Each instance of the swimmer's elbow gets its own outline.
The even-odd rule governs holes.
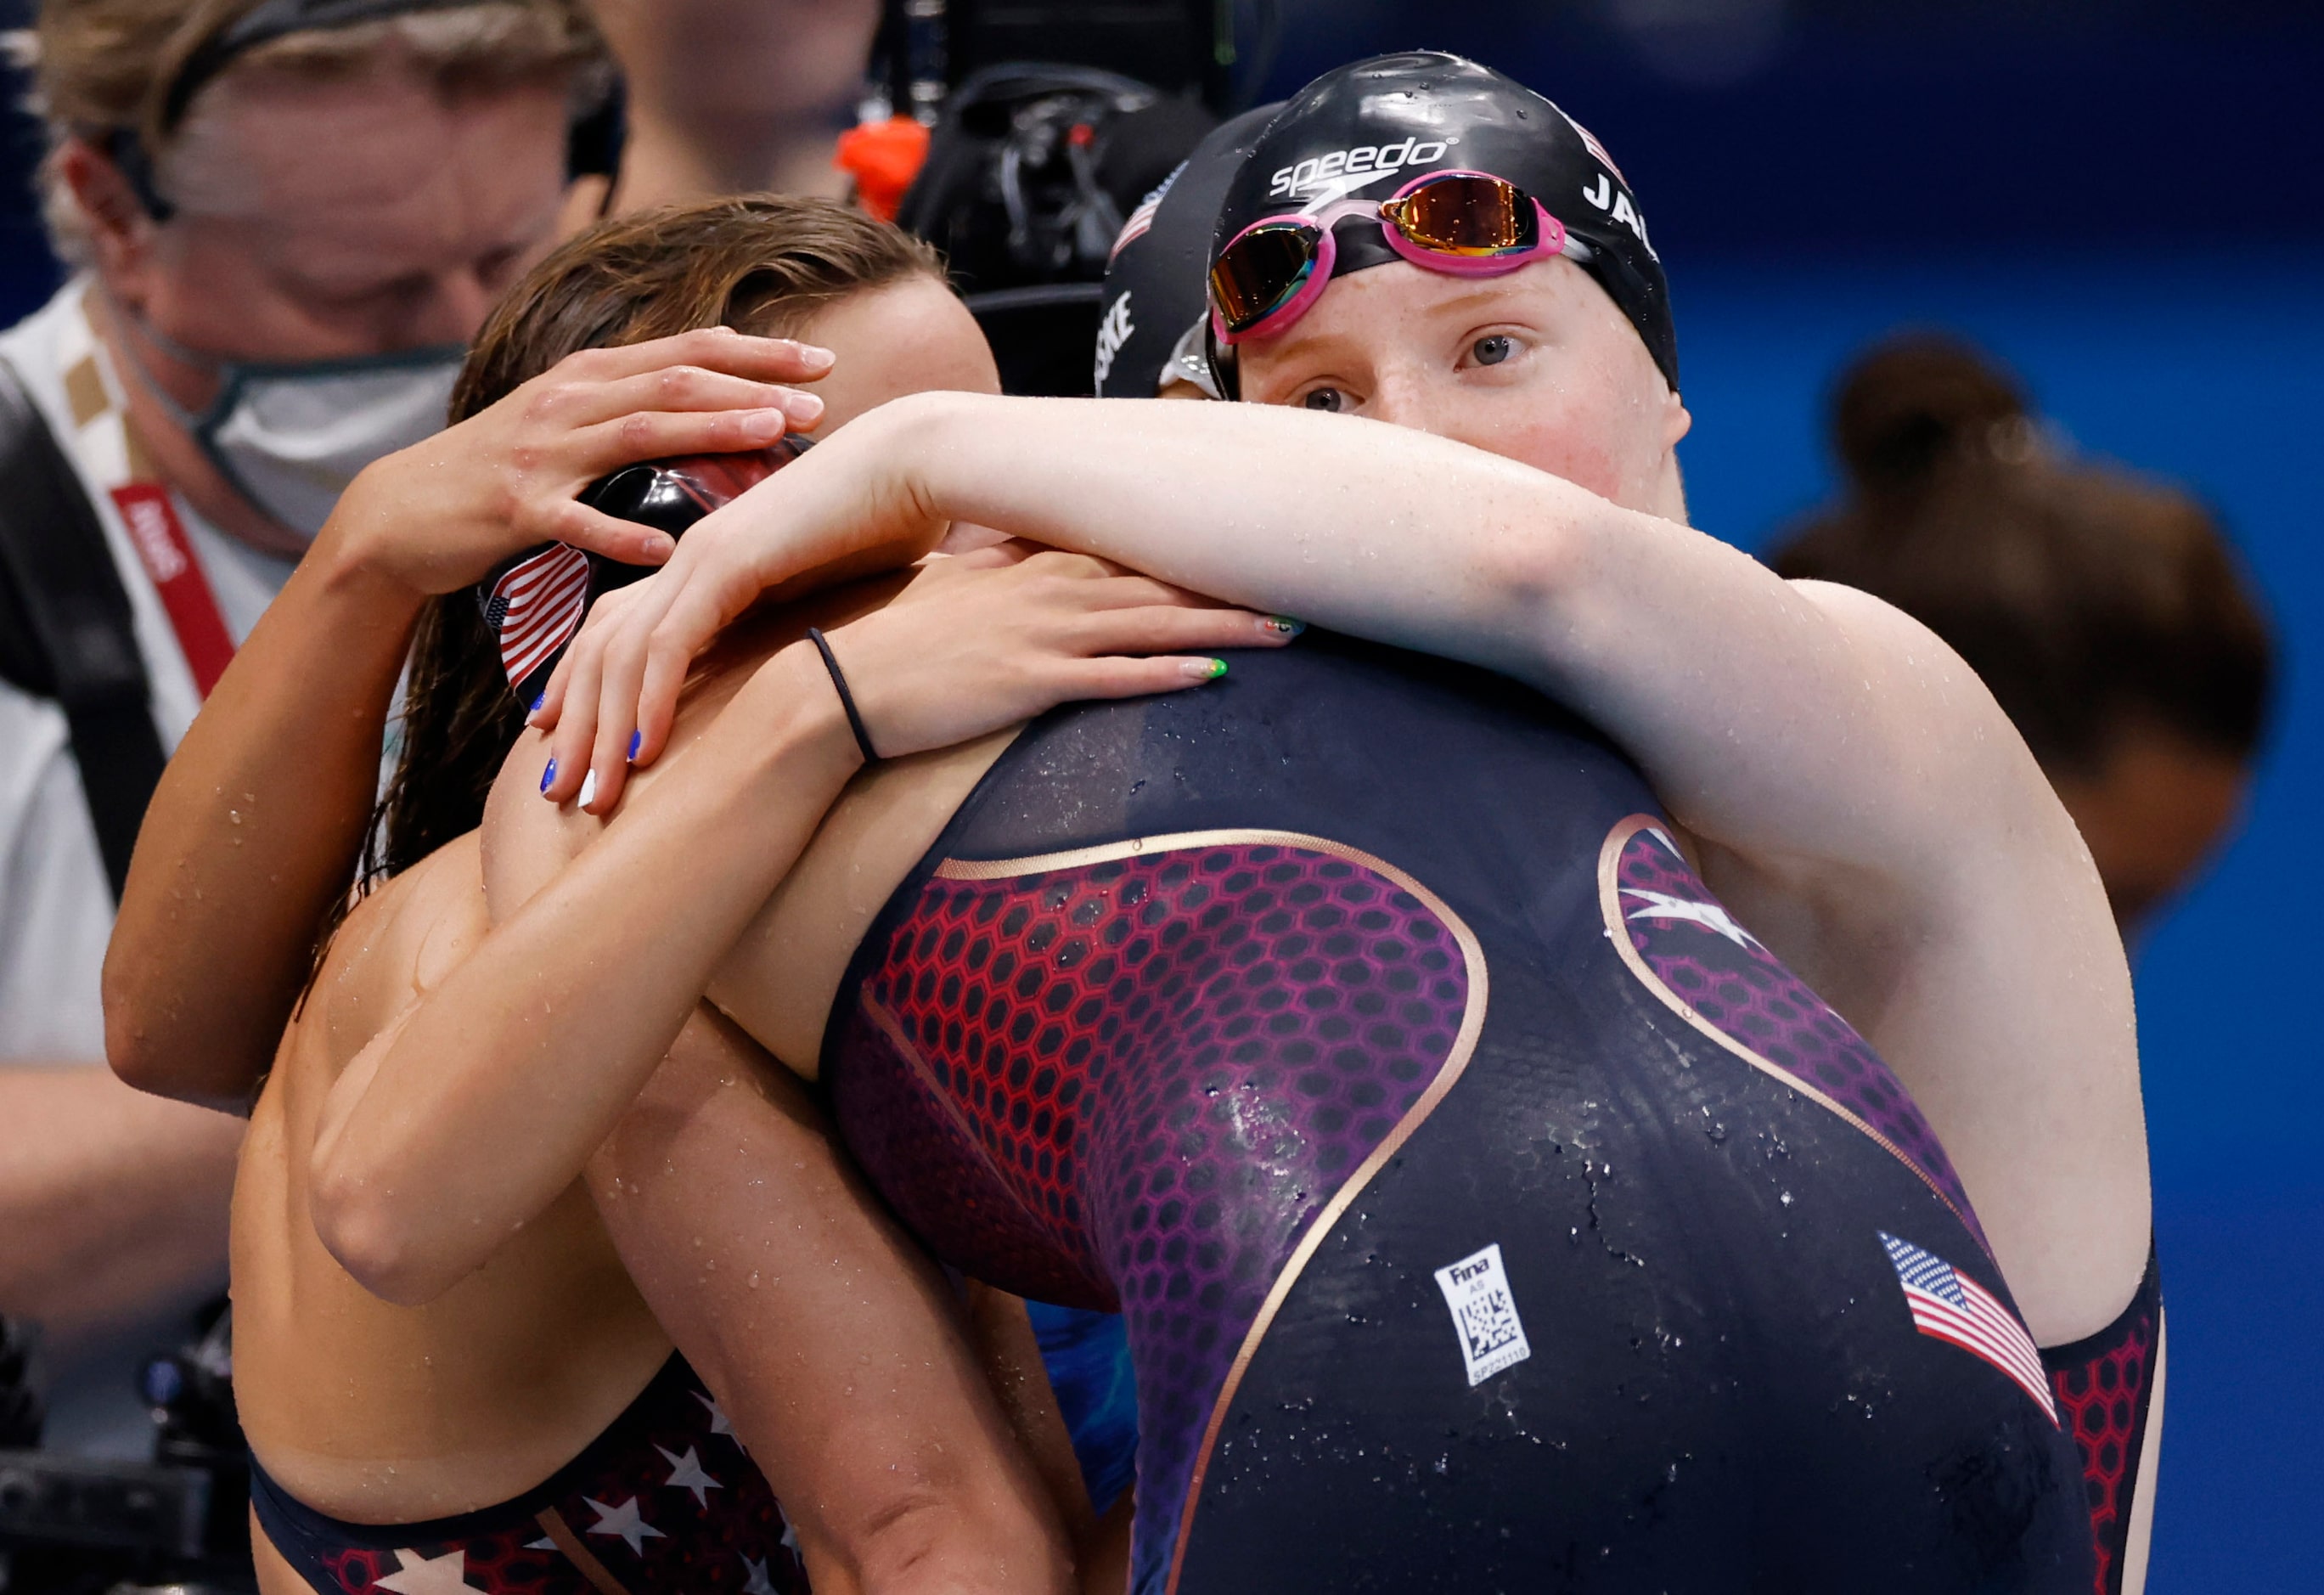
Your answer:
[[[107,1063],[117,1080],[141,1093],[175,1099],[200,1093],[204,1082],[188,1078],[179,1065],[180,1050],[149,1044],[150,1028],[137,1017],[109,1002],[106,1006],[105,1051]]]
[[[106,1060],[117,1080],[142,1093],[245,1116],[270,1056],[263,1046],[245,1044],[242,1035],[202,1034],[146,1000],[143,989],[135,982],[116,975],[109,956],[102,991]]]
[[[1075,1590],[1072,1565],[1059,1537],[1032,1513],[1011,1513],[1004,1503],[970,1503],[945,1492],[929,1491],[895,1499],[864,1517],[843,1559],[853,1563],[862,1595],[1065,1595]]]
[[[310,1218],[323,1247],[345,1271],[367,1291],[392,1305],[422,1306],[442,1295],[468,1270],[419,1242],[394,1186],[376,1177],[318,1160],[309,1194]]]
[[[1591,568],[1587,531],[1554,517],[1545,524],[1536,521],[1512,521],[1471,543],[1462,580],[1464,622],[1499,642],[1489,650],[1504,657],[1476,659],[1540,685],[1543,669],[1561,666],[1577,634],[1575,618],[1588,600]]]

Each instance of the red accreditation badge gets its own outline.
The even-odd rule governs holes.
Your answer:
[[[111,495],[122,515],[139,556],[163,604],[201,696],[206,699],[233,656],[235,648],[212,591],[165,488],[154,483],[134,482],[112,489]]]

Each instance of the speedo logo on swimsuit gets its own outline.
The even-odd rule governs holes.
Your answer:
[[[1390,143],[1351,147],[1305,159],[1275,172],[1270,180],[1269,197],[1288,197],[1351,176],[1388,174],[1407,166],[1425,166],[1444,157],[1451,141],[1406,139]]]

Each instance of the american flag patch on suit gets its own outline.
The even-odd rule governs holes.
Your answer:
[[[1879,1237],[1894,1268],[1915,1327],[1921,1334],[1947,1342],[1982,1359],[2008,1377],[2037,1402],[2054,1424],[2058,1421],[2054,1400],[2038,1351],[2027,1331],[2008,1305],[1932,1252],[1883,1231]]]

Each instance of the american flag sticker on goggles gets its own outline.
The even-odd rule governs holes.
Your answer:
[[[560,543],[549,547],[514,565],[493,585],[483,605],[486,625],[496,633],[503,666],[512,687],[521,690],[526,680],[571,641],[584,619],[590,584],[590,563],[581,549]]]
[[[1988,1362],[2016,1383],[2041,1406],[2054,1424],[2058,1420],[2054,1399],[2036,1347],[2015,1314],[2000,1300],[1931,1252],[1883,1231],[1879,1237],[1895,1268],[1915,1327],[1921,1334],[1950,1343]]]

